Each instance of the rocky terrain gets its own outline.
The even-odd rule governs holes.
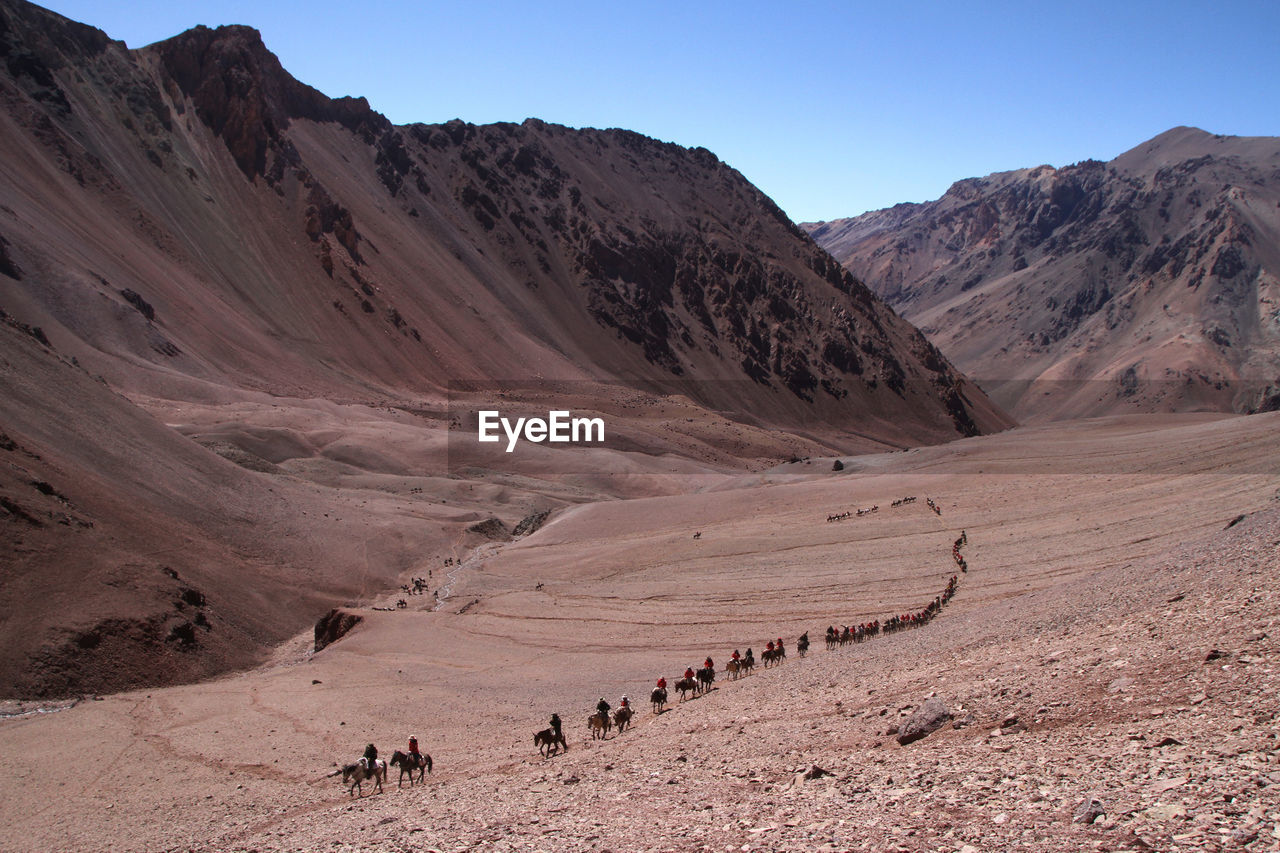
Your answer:
[[[805,225],[815,238],[907,318],[918,324],[941,350],[1020,418],[1037,420],[1131,411],[1257,411],[1275,408],[1280,381],[1280,187],[1280,139],[1218,136],[1184,127],[1168,131],[1107,162],[1087,161],[1060,168],[1044,166],[958,181],[936,202],[902,205],[852,218]]]
[[[340,640],[311,655],[309,631],[260,670],[203,684],[119,694],[74,705],[19,706],[0,728],[14,783],[1,811],[13,850],[437,850],[492,849],[1005,850],[1274,850],[1280,829],[1274,662],[1280,605],[1271,582],[1280,540],[1274,414],[1242,418],[1123,419],[1034,428],[902,454],[846,458],[842,473],[814,460],[739,479],[707,494],[616,501],[577,508],[517,544],[480,549],[450,571],[452,592],[438,611],[417,595],[405,611],[357,610],[364,619]],[[782,634],[790,659],[681,703],[655,717],[644,702],[653,680],[713,654],[721,668],[729,653]],[[413,733],[435,760],[426,783],[350,798],[332,770],[374,741],[386,757]],[[949,549],[962,529],[967,570],[942,613],[925,627],[830,651],[820,641],[825,628],[918,608],[940,591],[956,568]],[[584,722],[600,694],[615,703],[626,692],[641,709],[635,727],[592,742]],[[554,710],[565,720],[569,751],[543,759],[531,740]],[[944,706],[943,726],[904,746],[897,737],[908,720],[932,699]],[[828,523],[832,511],[874,506],[872,514]],[[804,630],[816,641],[808,657],[798,659],[793,641]],[[92,768],[47,759],[58,751],[87,756]],[[71,830],[62,801],[77,804]]]
[[[429,555],[460,553],[473,545],[472,525],[496,517],[509,532],[526,516],[602,498],[681,491],[669,474],[719,476],[795,457],[927,443],[1004,428],[1012,423],[902,320],[811,241],[762,194],[707,150],[681,148],[623,130],[573,130],[530,120],[521,125],[392,125],[362,98],[329,98],[292,78],[249,27],[198,28],[139,50],[20,0],[0,2],[0,355],[0,459],[0,603],[0,682],[9,696],[53,696],[193,679],[251,663],[334,607],[404,583]],[[515,458],[467,456],[454,444],[467,412],[493,403],[574,407],[609,419],[611,445],[575,456],[538,447]]]

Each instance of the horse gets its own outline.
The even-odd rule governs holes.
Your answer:
[[[737,660],[730,660],[726,665],[726,671],[731,679],[735,680],[739,677],[741,669],[741,663]]]
[[[418,772],[417,782],[423,782],[424,772],[432,772],[432,760],[430,755],[425,753],[414,754],[406,753],[396,750],[393,754],[389,765],[399,767],[400,774],[397,787],[401,787],[404,776],[408,773],[412,787],[414,783],[414,770]]]
[[[353,764],[343,766],[342,771],[343,783],[349,786],[349,795],[354,796],[357,790],[362,798],[363,795],[362,785],[365,780],[373,779],[377,791],[382,792],[382,782],[385,778],[387,770],[386,762],[380,759],[376,759],[371,768],[361,761]]]
[[[755,664],[755,658],[749,655],[742,658],[739,663],[740,676],[744,676],[752,671]]]
[[[651,702],[655,714],[660,714],[667,701],[668,695],[665,688],[654,688],[651,694]]]
[[[681,695],[680,700],[684,701],[687,693],[693,691],[696,696],[697,688],[697,682],[692,678],[681,678],[675,682],[674,687]]]
[[[810,645],[808,637],[806,632],[797,642],[797,650],[800,657],[803,658],[806,654]],[[785,649],[784,651],[784,658],[785,656]]]
[[[547,728],[535,734],[534,741],[540,752],[544,757],[549,757],[554,750],[561,749],[567,752],[567,744],[562,733],[558,735],[553,728]]]
[[[771,664],[775,663],[777,660],[777,652],[773,649],[768,649],[762,652],[761,658],[765,668],[769,668]]]
[[[715,670],[711,667],[702,667],[697,672],[697,676],[699,691],[704,693],[710,690],[714,681],[715,675]]]
[[[634,712],[629,708],[623,708],[619,707],[614,713],[614,717],[613,721],[619,733],[623,732],[630,722]]]
[[[597,713],[591,715],[588,719],[588,725],[593,739],[604,739],[607,735],[611,727],[611,721],[608,713]]]

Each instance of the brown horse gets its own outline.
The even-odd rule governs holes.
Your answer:
[[[417,771],[417,781],[421,783],[424,779],[424,773],[432,771],[432,760],[430,755],[425,753],[414,754],[406,753],[396,750],[390,760],[390,765],[399,767],[400,774],[397,787],[401,787],[404,776],[408,774],[412,787],[414,783],[414,772]]]
[[[651,693],[651,702],[655,714],[660,714],[667,701],[668,695],[665,688],[659,688],[655,687]]]
[[[687,693],[692,692],[696,695],[697,687],[697,682],[692,678],[681,678],[675,682],[674,687],[680,694],[680,700],[684,701]]]
[[[554,729],[548,728],[535,734],[534,741],[540,752],[544,757],[549,757],[553,752],[560,748],[567,753],[567,744],[562,733],[557,735]]]
[[[379,759],[373,762],[372,769],[362,761],[343,766],[342,771],[343,783],[349,786],[349,794],[354,796],[357,791],[361,797],[363,796],[362,785],[365,780],[373,779],[377,791],[382,792],[382,783],[386,776],[387,766],[383,760]]]
[[[613,722],[620,734],[630,723],[634,712],[629,708],[619,708],[614,713]]]
[[[739,660],[730,660],[726,665],[726,670],[731,680],[735,680],[740,676],[741,664]]]
[[[591,715],[588,719],[588,725],[593,739],[604,739],[612,727],[610,716],[606,713],[597,713]]]

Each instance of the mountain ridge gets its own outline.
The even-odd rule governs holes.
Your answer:
[[[940,199],[804,227],[856,274],[872,282],[882,297],[919,323],[937,344],[1019,416],[1037,419],[1137,411],[1195,410],[1252,411],[1268,408],[1280,383],[1280,330],[1274,310],[1280,259],[1271,249],[1280,221],[1275,212],[1280,174],[1280,140],[1268,137],[1227,137],[1180,126],[1132,148],[1106,164],[1092,159],[1061,168],[1042,166],[957,181]]]

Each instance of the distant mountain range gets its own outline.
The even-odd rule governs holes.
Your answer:
[[[360,98],[331,99],[290,77],[252,28],[199,28],[138,50],[21,0],[0,1],[0,461],[0,682],[32,695],[189,679],[249,663],[337,603],[392,588],[434,548],[461,540],[465,526],[529,493],[487,483],[469,490],[444,465],[445,399],[454,380],[573,381],[644,388],[618,409],[643,419],[662,400],[679,394],[690,416],[630,440],[637,461],[679,455],[673,444],[702,429],[699,446],[720,465],[766,465],[788,457],[788,448],[894,448],[1002,429],[1011,423],[920,334],[837,263],[744,178],[705,149],[688,149],[621,130],[574,130],[538,122],[394,126]]]
[[[1258,411],[1280,406],[1280,139],[1216,136],[1195,128],[1173,128],[1108,162],[1088,161],[1057,169],[1043,166],[958,181],[936,202],[901,205],[851,218],[803,225],[818,242],[926,334],[951,359],[1019,418],[1034,420],[1135,411]]]

